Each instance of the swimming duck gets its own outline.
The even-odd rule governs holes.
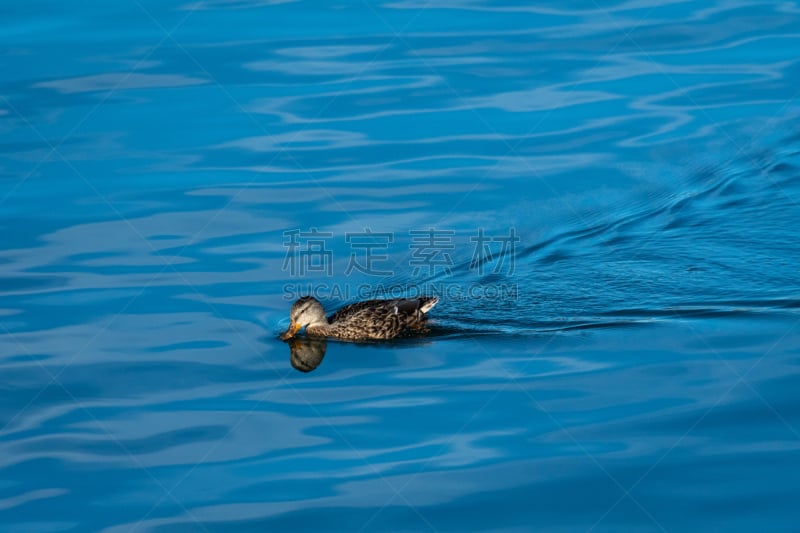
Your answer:
[[[349,341],[368,340],[381,340],[394,338],[416,329],[421,329],[427,313],[438,303],[438,297],[426,297],[402,299],[378,299],[359,302],[345,306],[327,318],[322,304],[315,297],[305,296],[294,302],[290,312],[290,327],[280,336],[284,341],[294,337],[304,326],[309,337],[331,337]]]

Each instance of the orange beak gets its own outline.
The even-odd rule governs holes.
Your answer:
[[[301,328],[301,324],[291,323],[289,327],[280,337],[283,340],[287,340],[293,338]]]

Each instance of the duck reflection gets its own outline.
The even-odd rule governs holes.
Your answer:
[[[304,338],[296,337],[289,340],[291,365],[300,372],[310,372],[317,368],[320,364],[326,353],[327,343],[324,338]]]

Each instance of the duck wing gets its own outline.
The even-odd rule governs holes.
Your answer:
[[[355,303],[344,307],[329,317],[332,336],[348,339],[388,339],[401,335],[407,330],[420,328],[425,318],[425,313],[437,303],[438,298],[423,298],[374,300]]]
[[[328,321],[332,324],[337,321],[341,321],[363,313],[368,313],[376,315],[390,314],[399,315],[406,315],[410,316],[423,315],[432,309],[439,302],[438,297],[421,297],[419,298],[376,299],[359,302],[348,305],[340,309],[328,317]]]
[[[357,315],[367,309],[377,308],[381,303],[387,300],[368,300],[346,305],[328,317],[328,323],[333,324],[336,322],[340,322]]]

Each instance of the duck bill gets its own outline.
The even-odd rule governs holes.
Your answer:
[[[297,333],[301,327],[300,324],[291,323],[289,327],[280,337],[283,340],[287,340],[293,338]]]

